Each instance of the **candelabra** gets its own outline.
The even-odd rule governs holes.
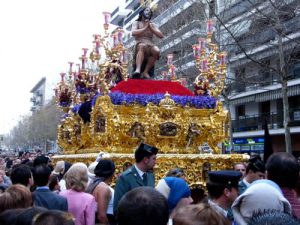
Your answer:
[[[193,45],[193,51],[196,65],[200,72],[200,74],[196,77],[195,82],[195,95],[211,95],[217,97],[221,92],[224,87],[226,72],[226,62],[227,52],[220,52],[217,45],[212,41],[212,37],[214,29],[214,21],[210,19],[207,22],[207,34],[206,38],[199,38],[197,44]]]
[[[128,76],[127,68],[128,66],[128,57],[127,50],[123,44],[123,35],[124,33],[122,28],[118,28],[113,32],[109,33],[109,27],[110,13],[106,12],[103,12],[104,18],[104,22],[103,26],[104,30],[104,35],[94,34],[93,47],[89,55],[87,48],[83,48],[83,53],[80,58],[80,64],[77,64],[77,71],[73,71],[74,62],[69,62],[70,65],[67,78],[65,73],[61,73],[61,81],[57,84],[57,88],[55,89],[56,97],[59,106],[63,108],[66,113],[70,109],[72,105],[77,105],[92,99],[92,97],[98,94],[108,94],[109,90],[118,82],[122,80],[127,80]]]

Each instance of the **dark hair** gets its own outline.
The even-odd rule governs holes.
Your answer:
[[[143,14],[146,8],[149,8],[151,13],[150,16],[149,20],[150,19],[151,19],[153,15],[153,12],[150,7],[142,7],[139,13],[139,15],[136,21],[141,21],[144,15]]]
[[[103,177],[105,179],[110,177],[114,174],[115,170],[115,165],[113,161],[109,159],[101,159],[96,166],[94,170],[94,174],[98,177]]]
[[[29,179],[33,177],[32,176],[31,170],[29,166],[24,164],[17,164],[12,170],[10,177],[13,184],[21,184],[25,186],[27,186],[29,183]]]
[[[74,219],[72,215],[70,213],[57,210],[52,210],[44,212],[43,212],[36,216],[32,224],[33,225],[74,225]]]
[[[18,208],[16,209],[8,209],[1,213],[0,216],[0,224],[3,225],[14,225],[16,221],[18,215],[26,209],[22,208]]]
[[[48,183],[51,172],[51,170],[47,165],[43,164],[36,166],[33,170],[33,176],[35,185],[40,186],[46,186]]]
[[[167,174],[166,173],[166,177],[180,177],[184,176],[184,171],[182,169],[178,168],[174,168],[170,170],[169,170]]]
[[[38,156],[34,159],[33,164],[34,167],[42,164],[46,164],[47,165],[50,159],[47,157],[43,155],[39,156]]]
[[[39,214],[39,213],[46,212],[47,210],[46,208],[34,206],[26,209],[17,216],[16,221],[14,225],[32,225],[33,220],[35,216]]]
[[[238,190],[238,184],[234,183],[230,184],[221,183],[213,182],[208,179],[206,185],[208,192],[210,198],[215,199],[220,198],[218,197],[222,196],[223,192],[225,188],[229,189],[231,191],[232,188],[234,188]]]
[[[277,153],[273,153],[268,159],[266,163],[267,174],[268,178],[276,183],[281,187],[295,188],[296,186],[299,174],[299,165],[297,160],[292,154],[284,152],[279,152]]]
[[[158,148],[155,147],[147,144],[141,143],[137,149],[136,148],[135,155],[135,159],[137,163],[141,162],[145,157],[149,158],[153,155],[156,155],[158,151]]]
[[[54,191],[55,186],[58,185],[59,182],[58,177],[56,174],[51,174],[49,180],[49,189],[52,191]]]
[[[249,225],[284,225],[299,225],[300,223],[300,221],[290,215],[285,213],[272,210],[271,211],[255,213],[250,220],[248,224]]]
[[[264,163],[259,156],[255,156],[251,158],[250,157],[248,164],[246,168],[246,175],[250,170],[253,171],[254,173],[258,172],[260,172],[264,173],[265,171],[265,167]]]
[[[149,187],[138,187],[126,193],[123,197],[119,203],[118,208],[117,217],[118,225],[141,225],[139,224],[148,225],[166,225],[168,221],[169,217],[169,211],[166,199],[163,195],[153,188]]]

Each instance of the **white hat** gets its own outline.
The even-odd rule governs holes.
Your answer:
[[[88,177],[91,179],[95,177],[94,170],[98,163],[99,162],[95,162],[91,163],[88,167]]]

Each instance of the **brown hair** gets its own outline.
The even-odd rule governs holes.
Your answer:
[[[71,189],[79,192],[84,191],[85,191],[87,185],[88,179],[87,170],[87,166],[83,163],[74,163],[76,164],[72,165],[65,175],[66,185],[67,189]]]
[[[33,202],[32,198],[32,194],[28,188],[23,185],[19,184],[14,184],[16,185],[11,185],[5,192],[0,195],[0,213],[6,210],[6,209],[25,208],[32,206],[32,202]]]
[[[230,221],[220,214],[208,204],[204,203],[193,205],[188,205],[184,207],[178,209],[173,219],[173,224],[176,225],[231,225]]]

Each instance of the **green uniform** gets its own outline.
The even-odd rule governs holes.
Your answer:
[[[133,166],[121,174],[116,183],[116,185],[114,189],[114,200],[113,205],[114,211],[114,215],[116,215],[117,211],[117,209],[120,199],[129,191],[137,187],[145,186],[149,186],[154,188],[155,184],[155,181],[154,176],[152,172],[147,172],[146,174],[146,178],[143,180],[138,173],[135,167],[136,166]]]

